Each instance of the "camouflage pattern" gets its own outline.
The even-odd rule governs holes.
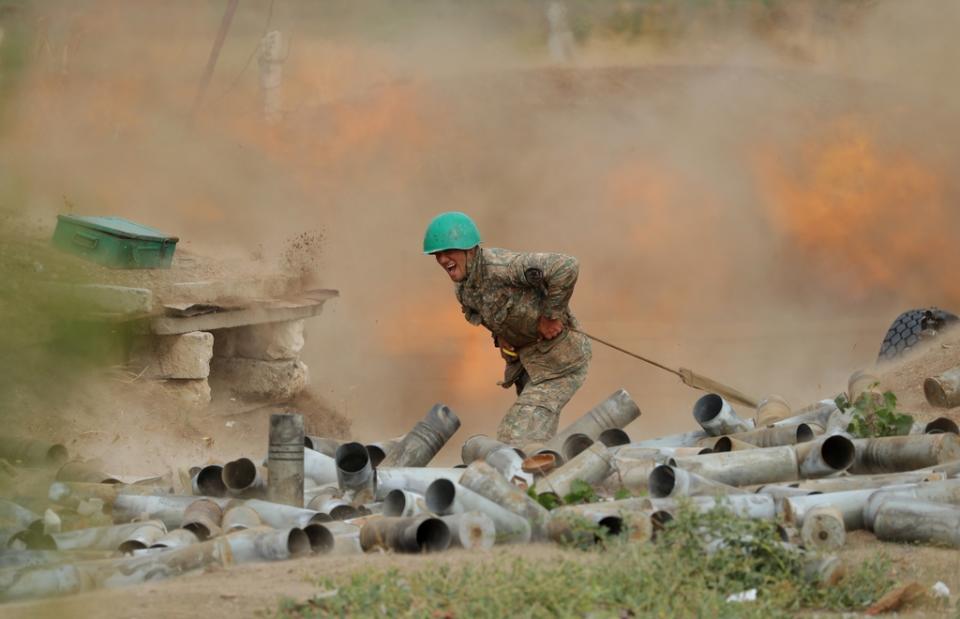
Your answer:
[[[516,356],[504,353],[507,363],[503,385],[506,389],[517,382],[519,397],[500,424],[497,439],[515,445],[547,440],[555,434],[561,410],[584,381],[591,356],[590,341],[582,334],[565,329],[553,340],[542,340],[538,332],[538,323],[541,316],[561,320],[566,327],[580,327],[568,306],[578,275],[579,264],[574,257],[552,253],[523,253],[494,248],[479,248],[468,268],[468,278],[456,285],[456,294],[467,320],[472,324],[485,326],[493,334],[495,344],[516,352]]]

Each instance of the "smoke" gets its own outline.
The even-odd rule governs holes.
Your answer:
[[[353,420],[357,437],[373,439],[402,433],[436,401],[448,403],[464,421],[463,435],[492,432],[514,395],[494,385],[503,367],[487,333],[464,322],[445,274],[418,251],[424,226],[438,211],[463,209],[477,220],[488,246],[571,253],[580,259],[582,273],[572,304],[585,329],[672,366],[686,366],[760,397],[779,392],[796,406],[837,393],[851,371],[872,363],[886,326],[904,308],[937,304],[958,309],[960,293],[950,275],[956,260],[957,145],[946,139],[959,121],[950,76],[960,49],[948,29],[959,9],[952,3],[767,3],[747,8],[667,9],[626,33],[619,25],[644,3],[570,3],[572,27],[579,42],[574,66],[551,67],[545,47],[545,21],[540,3],[426,4],[275,2],[240,7],[201,110],[190,117],[198,80],[222,13],[222,2],[180,3],[157,10],[148,2],[50,2],[22,7],[10,17],[33,34],[15,96],[7,102],[0,161],[5,179],[17,179],[19,215],[49,226],[66,199],[79,214],[120,214],[184,238],[182,248],[232,260],[237,272],[273,268],[287,238],[320,229],[326,238],[317,283],[342,292],[310,326],[306,357],[316,391]],[[564,424],[621,386],[629,389],[645,413],[630,431],[639,437],[688,428],[691,405],[700,394],[629,358],[595,346],[591,376],[563,414]],[[284,121],[273,127],[262,122],[255,50],[266,27],[280,29],[289,45],[284,71]]]

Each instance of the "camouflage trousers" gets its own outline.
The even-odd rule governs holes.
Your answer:
[[[498,425],[497,440],[518,447],[533,443],[544,443],[556,434],[561,410],[584,383],[589,365],[585,363],[579,368],[569,374],[537,383],[529,383],[525,386],[515,402]]]

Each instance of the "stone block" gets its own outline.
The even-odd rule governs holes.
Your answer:
[[[161,385],[168,394],[178,399],[186,405],[192,408],[202,408],[208,405],[211,399],[211,389],[207,379],[170,379],[161,381]]]
[[[153,378],[176,379],[204,379],[209,376],[210,362],[213,355],[214,337],[211,333],[198,331],[179,335],[150,336],[141,341],[133,350],[131,364],[134,367],[146,368],[146,376]]]
[[[228,391],[231,395],[246,400],[273,401],[289,400],[303,390],[309,379],[307,366],[297,359],[269,361],[238,357],[226,358],[216,357],[211,364],[211,378],[215,389]]]
[[[241,357],[268,361],[298,358],[305,342],[304,333],[304,320],[289,321],[259,324],[220,330],[215,332],[214,354],[218,357]]]

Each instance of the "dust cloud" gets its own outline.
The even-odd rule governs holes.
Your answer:
[[[567,4],[578,43],[573,63],[558,67],[548,58],[543,4],[529,2],[448,3],[290,2],[241,3],[204,101],[192,112],[198,84],[225,2],[74,2],[10,3],[1,20],[7,46],[19,36],[25,51],[4,103],[0,169],[9,216],[48,233],[57,212],[122,215],[178,235],[185,249],[232,260],[238,271],[276,268],[290,238],[321,229],[325,240],[316,284],[340,290],[342,297],[311,323],[305,356],[315,393],[352,419],[355,437],[373,440],[402,433],[436,401],[448,403],[463,419],[461,434],[492,433],[514,394],[495,386],[503,367],[487,333],[464,322],[445,274],[419,251],[424,226],[437,211],[463,210],[475,218],[488,246],[569,253],[581,259],[581,275],[572,306],[586,330],[674,366],[689,367],[760,397],[777,392],[797,406],[837,393],[852,371],[872,363],[886,327],[899,310],[933,304],[960,310],[960,289],[951,273],[958,260],[957,163],[958,94],[953,78],[960,47],[950,30],[960,11],[955,2],[816,2],[683,4],[618,2]],[[595,346],[590,378],[565,411],[564,424],[621,386],[631,392],[645,414],[629,431],[637,437],[687,429],[697,392],[618,353]],[[276,28],[287,39],[281,123],[263,122],[256,54],[261,35]]]

